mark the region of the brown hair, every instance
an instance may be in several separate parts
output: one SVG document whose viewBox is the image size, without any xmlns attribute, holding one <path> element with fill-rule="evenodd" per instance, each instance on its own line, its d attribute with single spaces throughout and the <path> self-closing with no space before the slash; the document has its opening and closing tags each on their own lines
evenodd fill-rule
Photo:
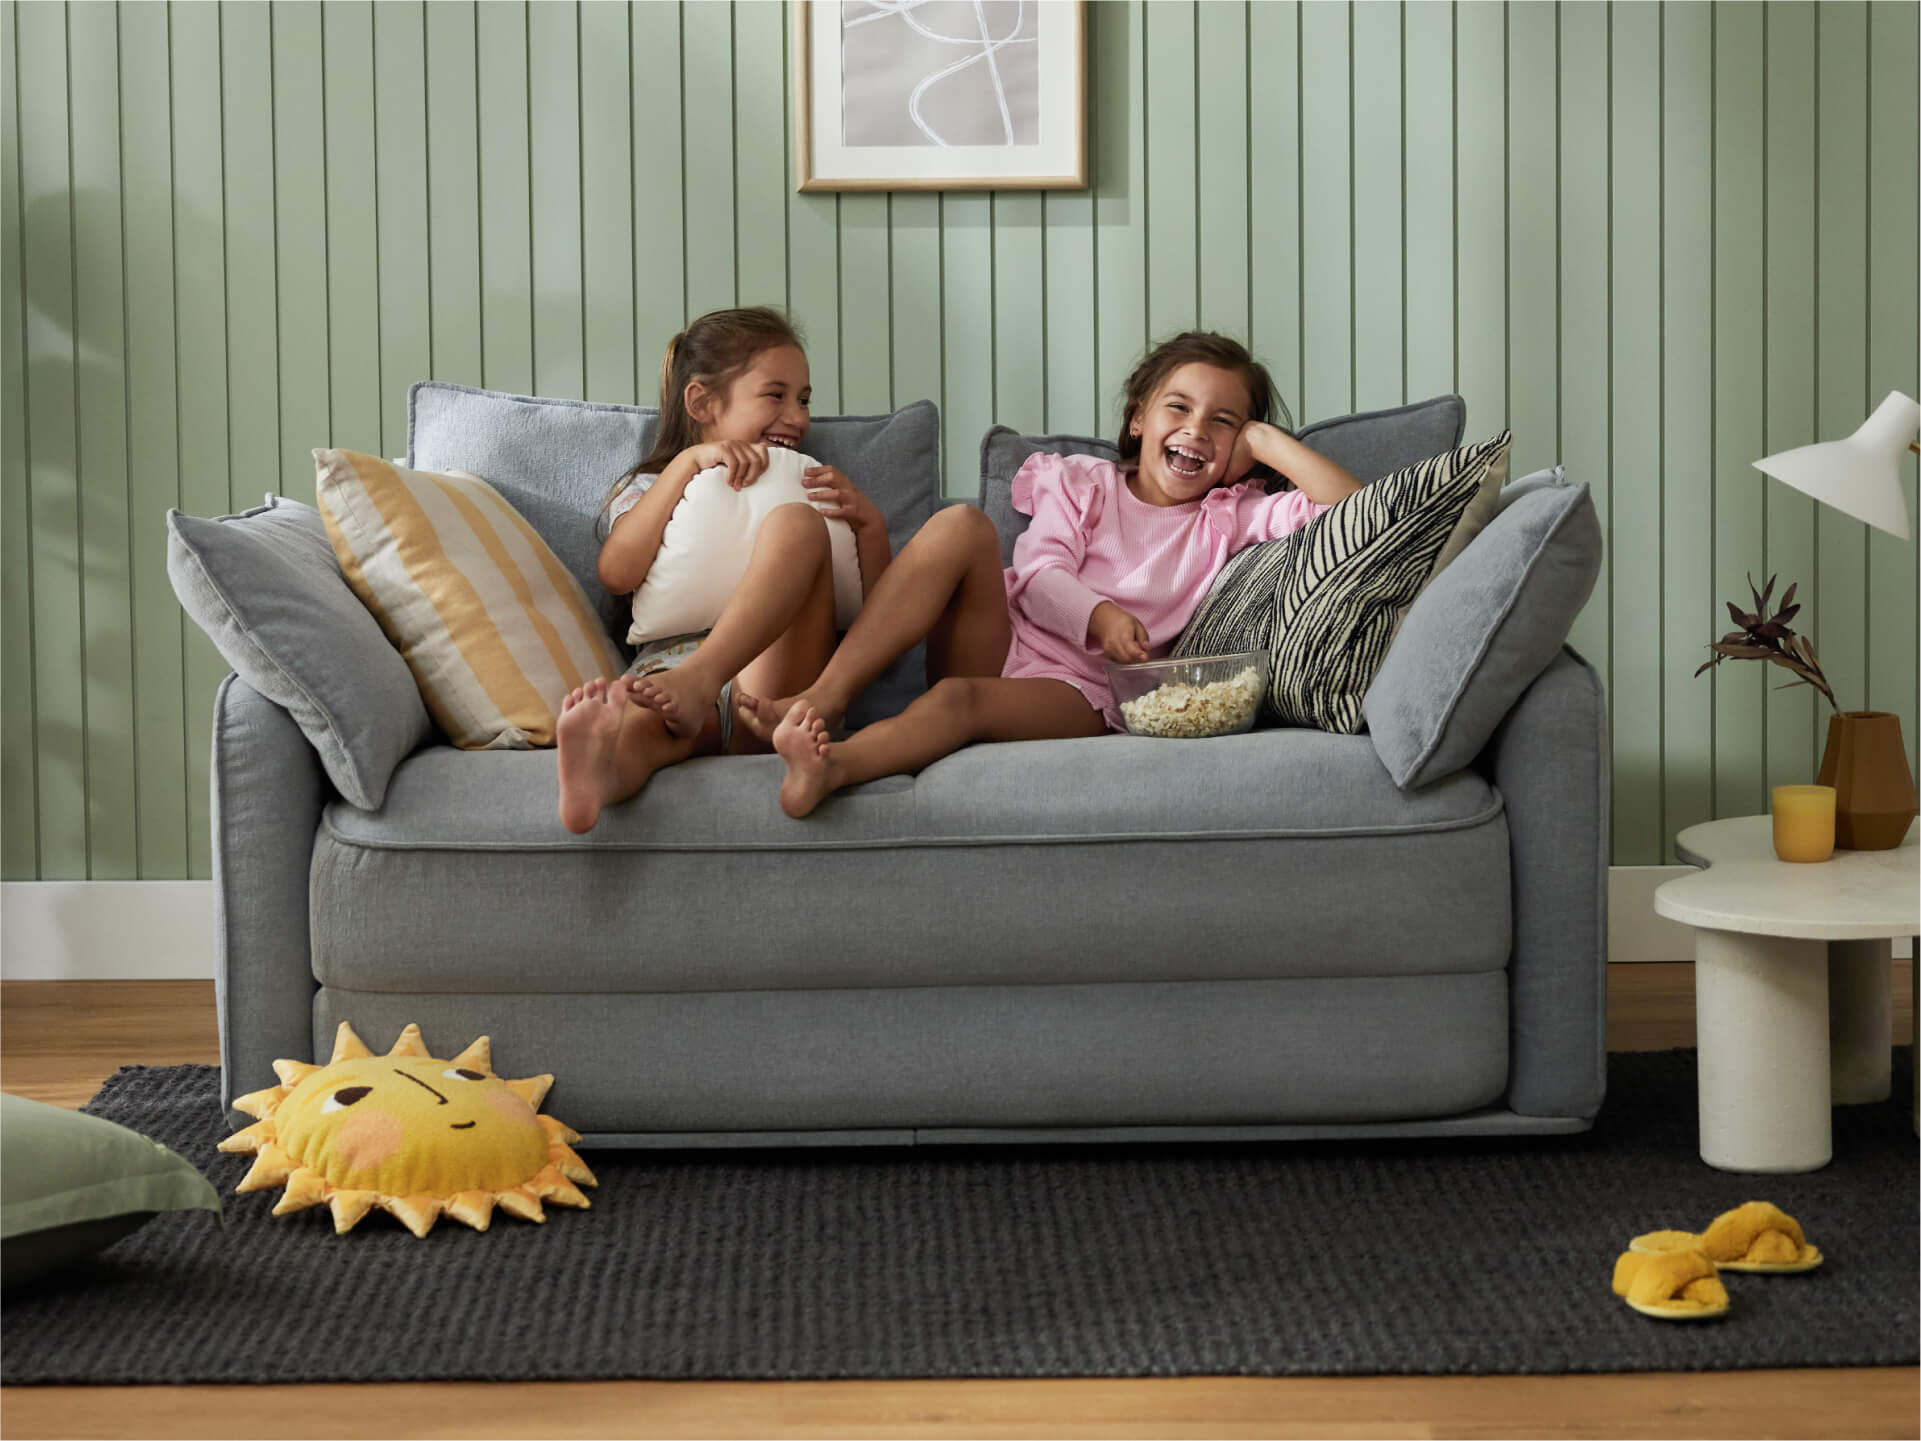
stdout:
<svg viewBox="0 0 1921 1441">
<path fill-rule="evenodd" d="M 1139 459 L 1140 439 L 1131 433 L 1133 423 L 1166 379 L 1183 365 L 1198 362 L 1236 373 L 1244 381 L 1250 397 L 1249 421 L 1265 422 L 1278 413 L 1280 427 L 1292 433 L 1291 417 L 1266 367 L 1254 358 L 1240 342 L 1214 332 L 1187 331 L 1151 347 L 1128 376 L 1123 391 L 1124 403 L 1118 447 L 1122 466 Z M 1265 467 L 1256 466 L 1254 475 L 1269 476 Z"/>
<path fill-rule="evenodd" d="M 805 349 L 800 333 L 790 318 L 771 306 L 716 310 L 697 318 L 668 342 L 660 373 L 659 421 L 651 450 L 615 481 L 600 505 L 601 518 L 613 501 L 639 474 L 657 474 L 682 451 L 701 442 L 701 428 L 686 408 L 686 388 L 696 380 L 709 391 L 722 391 L 750 367 L 758 354 L 783 346 Z"/>
</svg>

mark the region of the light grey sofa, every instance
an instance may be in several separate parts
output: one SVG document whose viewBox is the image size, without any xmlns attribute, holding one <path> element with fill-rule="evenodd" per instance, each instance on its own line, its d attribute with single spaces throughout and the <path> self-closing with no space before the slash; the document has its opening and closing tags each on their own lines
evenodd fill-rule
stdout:
<svg viewBox="0 0 1921 1441">
<path fill-rule="evenodd" d="M 274 1057 L 324 1055 L 341 1020 L 381 1049 L 410 1021 L 445 1055 L 488 1033 L 501 1074 L 555 1073 L 548 1109 L 596 1145 L 721 1145 L 1554 1133 L 1585 1130 L 1602 1102 L 1608 758 L 1605 700 L 1595 672 L 1555 638 L 1510 684 L 1520 697 L 1447 771 L 1403 790 L 1369 736 L 1275 729 L 1197 743 L 1121 737 L 971 747 L 925 770 L 844 792 L 802 823 L 779 812 L 777 758 L 706 758 L 671 768 L 580 838 L 557 824 L 553 752 L 460 752 L 431 739 L 394 767 L 373 809 L 345 800 L 301 720 L 235 674 L 217 696 L 212 783 L 223 1095 L 271 1084 Z M 1302 437 L 1368 477 L 1459 442 L 1459 400 L 1309 428 Z M 499 476 L 518 465 L 511 444 L 460 423 L 428 442 L 419 414 L 436 396 L 417 389 L 413 460 Z M 649 412 L 585 406 L 538 413 L 528 426 L 587 428 L 650 426 Z M 1444 651 L 1453 627 L 1435 582 L 1403 627 Z M 596 461 L 557 522 L 589 514 L 609 471 Z M 988 475 L 982 500 L 1007 531 L 1003 474 Z M 446 434 L 464 435 L 482 454 L 444 455 Z M 898 546 L 918 519 L 889 508 Z M 501 401 L 445 387 L 453 406 Z M 1449 569 L 1473 572 L 1482 535 Z"/>
</svg>

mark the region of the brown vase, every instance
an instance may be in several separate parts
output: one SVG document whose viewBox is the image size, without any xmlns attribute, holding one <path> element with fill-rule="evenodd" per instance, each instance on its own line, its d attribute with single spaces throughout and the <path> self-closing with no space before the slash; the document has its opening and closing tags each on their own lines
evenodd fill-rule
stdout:
<svg viewBox="0 0 1921 1441">
<path fill-rule="evenodd" d="M 1899 846 L 1917 814 L 1917 792 L 1908 764 L 1898 716 L 1886 711 L 1839 712 L 1831 717 L 1818 783 L 1836 788 L 1836 848 L 1874 851 Z"/>
</svg>

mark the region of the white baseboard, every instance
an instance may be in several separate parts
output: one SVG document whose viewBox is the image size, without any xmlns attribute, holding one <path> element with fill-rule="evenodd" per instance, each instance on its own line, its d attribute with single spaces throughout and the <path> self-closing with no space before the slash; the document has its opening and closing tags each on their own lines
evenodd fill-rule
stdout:
<svg viewBox="0 0 1921 1441">
<path fill-rule="evenodd" d="M 20 980 L 212 979 L 214 972 L 212 885 L 206 881 L 96 881 L 92 882 L 12 882 L 0 884 L 0 979 Z M 1686 866 L 1611 867 L 1609 877 L 1609 961 L 1692 961 L 1692 929 L 1655 915 L 1651 894 L 1660 883 L 1693 869 Z M 1911 941 L 1896 939 L 1894 955 L 1911 955 Z"/>
<path fill-rule="evenodd" d="M 212 979 L 214 975 L 213 884 L 204 881 L 50 881 L 0 883 L 0 978 L 7 980 L 119 980 Z"/>
</svg>

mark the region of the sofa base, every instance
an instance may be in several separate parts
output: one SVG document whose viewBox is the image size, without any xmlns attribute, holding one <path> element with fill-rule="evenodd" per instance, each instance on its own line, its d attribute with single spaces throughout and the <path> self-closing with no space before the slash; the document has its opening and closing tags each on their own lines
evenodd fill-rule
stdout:
<svg viewBox="0 0 1921 1441">
<path fill-rule="evenodd" d="M 577 1149 L 738 1149 L 897 1146 L 1099 1144 L 1434 1139 L 1568 1135 L 1590 1131 L 1592 1118 L 1523 1116 L 1501 1107 L 1486 1107 L 1458 1115 L 1419 1121 L 1338 1124 L 985 1128 L 943 1128 L 806 1131 L 604 1133 L 582 1138 Z"/>
</svg>

